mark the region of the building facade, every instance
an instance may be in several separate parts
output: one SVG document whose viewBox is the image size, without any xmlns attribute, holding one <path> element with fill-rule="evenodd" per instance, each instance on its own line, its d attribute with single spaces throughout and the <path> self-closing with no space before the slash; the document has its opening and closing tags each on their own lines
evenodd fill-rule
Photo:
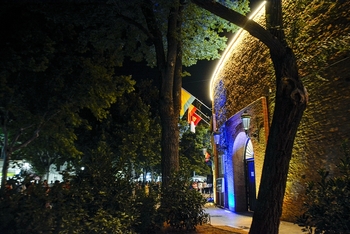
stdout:
<svg viewBox="0 0 350 234">
<path fill-rule="evenodd" d="M 296 1 L 284 0 L 283 7 L 285 23 L 284 27 L 288 42 L 297 56 L 300 76 L 309 94 L 308 105 L 298 129 L 290 165 L 283 207 L 282 219 L 292 221 L 303 212 L 303 205 L 306 183 L 318 179 L 317 169 L 324 168 L 332 173 L 337 173 L 336 165 L 342 155 L 342 150 L 341 146 L 350 135 L 350 3 L 346 1 L 320 1 L 314 0 Z M 232 40 L 221 59 L 212 77 L 211 90 L 216 129 L 220 134 L 220 142 L 216 146 L 215 168 L 216 186 L 215 200 L 217 204 L 233 211 L 239 211 L 254 210 L 255 201 L 259 186 L 267 139 L 274 109 L 275 81 L 274 71 L 267 47 L 261 42 L 242 30 Z M 254 15 L 254 20 L 264 25 L 265 19 L 264 4 Z M 251 116 L 250 128 L 246 132 L 243 128 L 241 116 L 246 112 Z"/>
</svg>

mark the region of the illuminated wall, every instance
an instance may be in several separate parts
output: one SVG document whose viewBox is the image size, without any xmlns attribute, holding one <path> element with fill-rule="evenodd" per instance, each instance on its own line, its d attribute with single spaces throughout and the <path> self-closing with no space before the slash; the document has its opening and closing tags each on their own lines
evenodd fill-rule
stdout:
<svg viewBox="0 0 350 234">
<path fill-rule="evenodd" d="M 350 29 L 349 21 L 350 15 L 350 1 L 327 2 L 314 0 L 306 6 L 301 7 L 294 5 L 295 1 L 284 1 L 285 22 L 288 41 L 298 57 L 299 73 L 309 93 L 310 101 L 299 126 L 289 170 L 286 192 L 283 207 L 282 220 L 294 221 L 296 216 L 301 215 L 306 181 L 315 180 L 316 170 L 322 167 L 334 173 L 335 164 L 342 154 L 340 146 L 345 138 L 350 138 L 350 69 L 348 65 L 350 61 L 350 45 L 349 41 Z M 239 117 L 243 110 L 248 109 L 253 117 L 250 131 L 257 136 L 251 138 L 254 147 L 257 177 L 257 186 L 261 180 L 258 176 L 261 171 L 265 149 L 269 123 L 271 123 L 274 104 L 275 80 L 273 67 L 270 60 L 269 52 L 265 45 L 245 32 L 241 32 L 239 37 L 228 48 L 213 75 L 211 86 L 211 94 L 213 98 L 213 110 L 217 117 L 217 124 L 224 137 L 221 144 L 218 148 L 226 160 L 225 173 L 227 192 L 227 209 L 236 210 L 242 205 L 241 194 L 237 193 L 242 189 L 237 187 L 240 176 L 234 161 L 236 156 L 239 157 L 240 145 L 237 137 L 242 131 Z M 264 10 L 262 10 L 254 20 L 264 25 Z M 265 99 L 267 107 L 264 111 L 261 98 Z"/>
</svg>

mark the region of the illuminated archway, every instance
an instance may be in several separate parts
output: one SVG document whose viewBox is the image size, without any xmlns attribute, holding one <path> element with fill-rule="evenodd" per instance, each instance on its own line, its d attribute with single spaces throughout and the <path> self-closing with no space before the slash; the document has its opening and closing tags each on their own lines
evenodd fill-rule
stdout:
<svg viewBox="0 0 350 234">
<path fill-rule="evenodd" d="M 245 174 L 244 159 L 244 155 L 247 138 L 245 132 L 241 132 L 235 137 L 233 146 L 232 151 L 232 155 L 227 166 L 227 171 L 226 175 L 227 187 L 228 195 L 227 193 L 228 204 L 228 208 L 233 211 L 245 211 L 247 206 L 246 205 L 246 187 Z"/>
<path fill-rule="evenodd" d="M 249 137 L 246 142 L 245 148 L 244 151 L 244 160 L 245 174 L 246 198 L 247 210 L 254 211 L 255 207 L 256 199 L 256 186 L 255 171 L 254 154 L 254 150 L 252 142 Z"/>
</svg>

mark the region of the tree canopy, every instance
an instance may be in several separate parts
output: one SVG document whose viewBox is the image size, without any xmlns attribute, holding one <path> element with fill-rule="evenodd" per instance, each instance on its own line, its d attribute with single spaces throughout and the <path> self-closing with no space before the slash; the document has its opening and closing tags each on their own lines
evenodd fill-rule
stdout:
<svg viewBox="0 0 350 234">
<path fill-rule="evenodd" d="M 105 118 L 112 103 L 125 92 L 133 91 L 134 82 L 127 76 L 114 76 L 114 69 L 118 64 L 116 57 L 118 47 L 97 39 L 106 36 L 106 31 L 99 29 L 104 24 L 98 24 L 96 19 L 92 21 L 84 21 L 75 14 L 76 19 L 67 16 L 65 11 L 55 8 L 49 4 L 19 3 L 21 4 L 9 4 L 1 8 L 1 20 L 0 27 L 1 31 L 6 32 L 1 38 L 1 53 L 0 64 L 1 68 L 0 81 L 0 104 L 1 132 L 4 136 L 1 143 L 4 162 L 2 186 L 6 180 L 6 169 L 12 153 L 26 146 L 39 136 L 39 132 L 45 132 L 46 137 L 54 139 L 55 144 L 66 148 L 70 147 L 72 156 L 79 155 L 73 144 L 76 139 L 73 129 L 84 122 L 79 115 L 79 111 L 85 108 L 89 109 L 97 119 Z M 107 37 L 112 37 L 109 33 Z"/>
<path fill-rule="evenodd" d="M 171 173 L 179 169 L 179 130 L 178 126 L 180 107 L 180 99 L 182 84 L 183 66 L 189 66 L 195 64 L 197 60 L 204 59 L 213 59 L 218 58 L 219 52 L 225 48 L 226 37 L 221 34 L 224 30 L 233 31 L 238 28 L 220 18 L 210 14 L 188 1 L 179 0 L 175 1 L 169 1 L 135 0 L 133 1 L 120 1 L 111 3 L 111 8 L 114 8 L 120 29 L 124 32 L 125 38 L 131 38 L 122 44 L 125 55 L 136 61 L 145 60 L 149 66 L 155 67 L 158 72 L 158 76 L 154 78 L 157 82 L 159 90 L 159 113 L 161 121 L 162 136 L 161 138 L 162 172 L 163 186 L 167 186 Z M 248 1 L 243 0 L 241 1 L 220 1 L 224 4 L 231 8 L 239 11 L 244 14 L 249 10 L 248 5 Z"/>
</svg>

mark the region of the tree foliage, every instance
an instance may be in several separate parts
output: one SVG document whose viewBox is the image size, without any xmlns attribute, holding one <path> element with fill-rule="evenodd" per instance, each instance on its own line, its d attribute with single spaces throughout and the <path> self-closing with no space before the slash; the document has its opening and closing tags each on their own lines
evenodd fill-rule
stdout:
<svg viewBox="0 0 350 234">
<path fill-rule="evenodd" d="M 235 32 L 238 28 L 234 25 L 214 15 L 209 13 L 189 2 L 183 1 L 178 1 L 172 2 L 164 0 L 158 1 L 150 1 L 135 0 L 131 1 L 120 1 L 111 3 L 117 12 L 116 16 L 120 19 L 119 25 L 125 33 L 127 40 L 123 43 L 125 55 L 130 56 L 132 60 L 137 61 L 146 60 L 148 65 L 152 67 L 157 67 L 157 52 L 153 40 L 161 40 L 164 55 L 168 54 L 169 38 L 169 33 L 176 34 L 181 31 L 178 39 L 181 39 L 182 55 L 183 66 L 189 66 L 194 65 L 199 60 L 210 60 L 219 58 L 219 52 L 224 50 L 226 46 L 227 38 L 221 35 L 222 32 Z M 179 6 L 183 7 L 183 16 L 181 25 L 177 25 L 175 31 L 169 32 L 169 18 L 170 8 Z M 243 13 L 249 12 L 248 1 L 226 1 L 220 1 L 227 6 Z M 153 11 L 153 15 L 156 25 L 149 25 L 146 14 L 144 10 L 147 7 Z M 156 26 L 158 34 L 155 35 L 150 27 Z"/>
<path fill-rule="evenodd" d="M 102 140 L 85 153 L 89 160 L 85 160 L 85 170 L 79 170 L 76 174 L 65 178 L 70 182 L 56 183 L 48 189 L 41 184 L 27 184 L 26 190 L 20 190 L 16 186 L 0 194 L 0 232 L 5 234 L 16 233 L 100 233 L 158 233 L 166 222 L 176 229 L 184 231 L 192 230 L 198 225 L 204 223 L 208 217 L 203 207 L 205 200 L 196 190 L 189 190 L 190 179 L 182 173 L 178 173 L 172 178 L 174 186 L 164 191 L 160 190 L 157 184 L 151 183 L 149 187 L 143 186 L 130 177 L 130 173 L 120 172 L 120 167 L 116 161 L 117 156 L 113 153 L 112 148 L 109 144 Z M 159 209 L 159 200 L 161 192 L 165 194 L 166 200 Z"/>
<path fill-rule="evenodd" d="M 192 175 L 194 171 L 199 175 L 207 175 L 212 174 L 212 170 L 210 165 L 205 164 L 205 158 L 204 151 L 205 151 L 212 155 L 211 145 L 210 140 L 210 134 L 208 126 L 200 124 L 196 127 L 196 133 L 192 133 L 188 128 L 188 123 L 186 122 L 182 127 L 182 132 L 180 142 L 180 162 L 181 168 L 186 171 L 187 175 Z"/>
<path fill-rule="evenodd" d="M 201 225 L 208 221 L 208 215 L 209 214 L 205 213 L 204 204 L 206 203 L 206 199 L 197 191 L 193 189 L 189 189 L 190 185 L 189 177 L 186 175 L 186 171 L 181 171 L 174 173 L 171 178 L 173 187 L 167 187 L 161 192 L 163 193 L 161 205 L 158 210 L 161 220 L 165 221 L 172 227 L 179 230 L 195 230 L 196 226 L 200 224 Z"/>
<path fill-rule="evenodd" d="M 309 233 L 348 233 L 350 230 L 350 221 L 349 212 L 350 208 L 349 204 L 350 186 L 350 153 L 348 143 L 344 143 L 343 146 L 344 154 L 337 166 L 337 175 L 330 175 L 329 171 L 322 169 L 316 170 L 320 177 L 320 181 L 310 181 L 307 183 L 305 207 L 306 210 L 304 214 L 298 218 L 297 223 L 304 228 L 303 230 Z"/>
<path fill-rule="evenodd" d="M 224 50 L 226 38 L 220 36 L 220 32 L 224 29 L 231 30 L 235 27 L 215 16 L 208 14 L 199 8 L 187 1 L 180 0 L 174 1 L 154 1 L 150 0 L 144 1 L 136 0 L 134 1 L 123 1 L 113 2 L 117 15 L 122 23 L 121 27 L 126 32 L 126 37 L 131 36 L 134 40 L 129 40 L 123 45 L 131 58 L 135 60 L 145 59 L 150 66 L 156 67 L 158 71 L 157 84 L 159 84 L 159 113 L 161 121 L 162 136 L 161 138 L 162 172 L 163 186 L 168 186 L 171 172 L 179 169 L 179 136 L 178 121 L 180 109 L 180 99 L 182 83 L 182 65 L 193 65 L 198 59 L 213 59 L 218 57 L 218 51 Z M 245 13 L 248 9 L 248 1 L 233 1 L 221 1 L 232 7 Z M 203 43 L 208 46 L 202 47 Z"/>
<path fill-rule="evenodd" d="M 2 150 L 5 160 L 11 160 L 12 153 L 33 143 L 33 147 L 23 152 L 22 156 L 32 155 L 34 162 L 42 156 L 58 157 L 83 156 L 74 162 L 77 169 L 80 162 L 87 170 L 78 170 L 69 190 L 55 187 L 56 192 L 49 196 L 42 194 L 23 201 L 22 206 L 12 207 L 13 203 L 2 203 L 7 211 L 14 214 L 5 224 L 12 224 L 16 227 L 27 226 L 33 233 L 37 232 L 36 225 L 43 221 L 42 216 L 28 216 L 24 208 L 33 203 L 38 205 L 36 209 L 42 209 L 45 202 L 52 203 L 52 212 L 45 207 L 46 226 L 42 230 L 49 230 L 54 224 L 60 230 L 70 232 L 74 229 L 79 232 L 94 231 L 109 228 L 107 232 L 124 232 L 138 216 L 133 216 L 135 206 L 129 181 L 117 176 L 120 168 L 131 171 L 132 162 L 141 161 L 145 165 L 157 157 L 160 142 L 162 149 L 162 171 L 164 182 L 171 181 L 171 172 L 178 169 L 179 135 L 178 124 L 180 105 L 182 66 L 194 64 L 198 59 L 216 59 L 219 51 L 224 50 L 226 39 L 220 33 L 224 30 L 235 30 L 234 26 L 204 11 L 187 1 L 106 1 L 68 0 L 59 2 L 22 2 L 18 4 L 9 2 L 1 10 L 0 30 L 7 32 L 1 39 L 2 55 L 0 59 L 1 72 L 0 76 L 1 120 L 3 139 Z M 115 67 L 120 66 L 126 57 L 136 61 L 146 60 L 150 66 L 157 67 L 159 74 L 155 79 L 159 92 L 158 111 L 162 133 L 160 141 L 153 136 L 159 133 L 157 118 L 148 114 L 150 109 L 134 92 L 124 98 L 122 94 L 132 91 L 134 83 L 129 76 L 115 76 Z M 187 193 L 186 180 L 181 180 L 181 192 L 176 201 L 187 208 L 196 207 L 189 221 L 186 216 L 178 217 L 182 209 L 170 209 L 170 221 L 177 226 L 186 220 L 186 228 L 192 228 L 203 219 L 202 200 L 199 194 Z M 248 10 L 248 1 L 235 2 L 231 1 L 221 1 L 244 13 Z M 39 151 L 34 155 L 34 140 L 44 135 L 35 145 Z M 44 148 L 45 144 L 52 144 L 52 149 Z M 128 108 L 131 102 L 135 109 Z M 154 146 L 152 151 L 146 145 Z M 84 139 L 83 133 L 89 133 Z M 187 203 L 181 203 L 184 197 Z"/>
<path fill-rule="evenodd" d="M 85 164 L 85 170 L 80 170 L 76 175 L 64 178 L 70 182 L 56 183 L 48 190 L 40 184 L 27 185 L 26 189 L 22 193 L 17 191 L 16 187 L 1 194 L 2 199 L 0 203 L 1 209 L 0 216 L 1 222 L 0 229 L 1 233 L 132 233 L 138 215 L 136 197 L 132 195 L 135 187 L 131 179 L 120 173 L 116 166 L 113 154 L 110 150 L 110 148 L 105 142 L 100 141 L 91 149 L 87 153 L 89 157 L 90 161 Z"/>
<path fill-rule="evenodd" d="M 137 176 L 145 171 L 160 174 L 160 134 L 159 117 L 156 113 L 152 112 L 149 103 L 154 102 L 154 96 L 150 95 L 149 89 L 146 95 L 142 89 L 147 87 L 151 89 L 154 88 L 148 81 L 144 81 L 135 86 L 135 91 L 129 93 L 125 93 L 122 97 L 118 98 L 117 102 L 112 105 L 106 118 L 102 120 L 96 119 L 87 109 L 80 115 L 87 121 L 89 128 L 83 126 L 77 131 L 78 139 L 77 141 L 78 149 L 84 153 L 82 160 L 78 160 L 77 168 L 83 166 L 88 157 L 85 152 L 94 147 L 95 144 L 102 139 L 109 145 L 115 156 L 115 161 L 121 171 L 127 171 L 133 168 L 133 173 Z"/>
<path fill-rule="evenodd" d="M 76 139 L 73 129 L 84 121 L 79 117 L 79 111 L 84 108 L 89 109 L 97 119 L 105 118 L 108 113 L 108 108 L 125 92 L 132 91 L 134 82 L 127 76 L 115 77 L 114 68 L 121 62 L 117 57 L 119 47 L 109 42 L 106 38 L 118 40 L 116 35 L 108 33 L 108 26 L 99 17 L 101 13 L 97 11 L 87 17 L 87 11 L 93 9 L 92 5 L 70 15 L 65 10 L 76 10 L 79 5 L 45 4 L 37 4 L 24 2 L 17 4 L 6 4 L 1 9 L 1 31 L 7 32 L 1 39 L 2 50 L 0 61 L 1 70 L 0 79 L 0 91 L 1 103 L 0 108 L 1 130 L 4 137 L 2 143 L 2 156 L 5 160 L 2 185 L 6 179 L 6 165 L 12 153 L 26 146 L 45 131 L 46 137 L 54 139 L 55 145 L 69 148 L 73 156 L 79 154 L 72 144 Z"/>
</svg>

